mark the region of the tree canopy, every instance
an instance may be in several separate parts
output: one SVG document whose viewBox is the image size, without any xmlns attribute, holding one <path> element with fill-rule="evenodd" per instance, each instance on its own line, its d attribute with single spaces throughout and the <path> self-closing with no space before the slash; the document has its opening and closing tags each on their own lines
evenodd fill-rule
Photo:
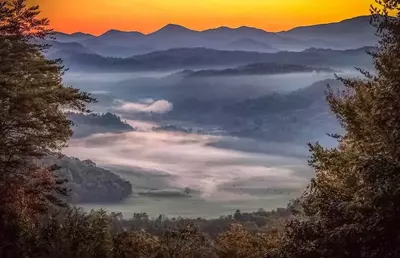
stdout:
<svg viewBox="0 0 400 258">
<path fill-rule="evenodd" d="M 48 201 L 57 201 L 56 194 L 62 192 L 57 179 L 52 173 L 51 169 L 47 169 L 40 166 L 40 158 L 47 154 L 61 149 L 72 134 L 69 121 L 64 114 L 65 108 L 86 112 L 86 104 L 95 100 L 88 94 L 77 89 L 63 85 L 62 80 L 64 69 L 60 60 L 48 60 L 43 56 L 43 52 L 48 46 L 40 44 L 41 40 L 48 38 L 52 35 L 52 30 L 48 28 L 49 20 L 38 18 L 39 10 L 37 6 L 28 7 L 25 0 L 14 0 L 12 1 L 0 1 L 0 203 L 0 247 L 8 244 L 4 238 L 9 232 L 3 227 L 14 218 L 23 217 L 32 219 L 35 214 L 34 210 L 45 209 Z"/>
<path fill-rule="evenodd" d="M 312 156 L 309 163 L 316 170 L 316 175 L 300 201 L 303 214 L 302 218 L 294 221 L 288 225 L 279 257 L 353 257 L 400 257 L 400 99 L 400 2 L 396 0 L 377 1 L 378 6 L 371 7 L 372 15 L 371 24 L 377 27 L 377 34 L 381 37 L 377 52 L 369 54 L 373 56 L 376 73 L 360 70 L 365 78 L 339 78 L 345 86 L 344 90 L 337 92 L 328 89 L 327 100 L 331 109 L 346 132 L 344 135 L 331 135 L 338 140 L 337 148 L 327 149 L 317 143 L 310 145 Z"/>
</svg>

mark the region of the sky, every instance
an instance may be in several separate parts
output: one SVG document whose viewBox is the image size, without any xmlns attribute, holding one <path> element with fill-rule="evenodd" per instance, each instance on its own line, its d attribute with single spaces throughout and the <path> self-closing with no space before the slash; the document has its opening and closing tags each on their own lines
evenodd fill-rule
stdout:
<svg viewBox="0 0 400 258">
<path fill-rule="evenodd" d="M 233 27 L 248 26 L 255 27 L 269 31 L 281 31 L 300 26 L 333 22 L 369 13 L 369 5 L 374 0 L 337 0 L 331 1 L 309 0 L 186 0 L 27 0 L 29 4 L 39 5 L 41 7 L 42 15 L 49 18 L 54 29 L 65 33 L 84 32 L 99 35 L 110 29 L 116 29 L 126 31 L 139 31 L 145 33 L 150 33 L 170 23 L 177 24 L 196 30 L 201 30 L 223 26 Z"/>
</svg>

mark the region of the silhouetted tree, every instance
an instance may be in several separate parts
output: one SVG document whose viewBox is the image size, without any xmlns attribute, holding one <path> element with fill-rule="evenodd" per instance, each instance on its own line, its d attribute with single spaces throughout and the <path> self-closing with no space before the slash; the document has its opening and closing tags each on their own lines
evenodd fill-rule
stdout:
<svg viewBox="0 0 400 258">
<path fill-rule="evenodd" d="M 62 83 L 63 68 L 59 60 L 46 60 L 41 52 L 48 46 L 38 43 L 52 34 L 52 30 L 48 29 L 48 19 L 38 18 L 39 10 L 37 6 L 27 8 L 25 0 L 1 1 L 0 3 L 0 204 L 0 257 L 7 257 L 15 251 L 22 250 L 18 245 L 18 239 L 23 231 L 18 229 L 31 225 L 28 220 L 34 220 L 39 210 L 45 210 L 47 201 L 58 202 L 55 193 L 64 193 L 63 189 L 58 186 L 60 182 L 53 175 L 52 169 L 41 168 L 39 160 L 42 156 L 64 147 L 71 134 L 70 122 L 63 113 L 63 108 L 69 108 L 85 112 L 87 103 L 94 101 L 89 95 L 71 87 L 65 87 Z"/>
<path fill-rule="evenodd" d="M 313 154 L 309 164 L 316 170 L 316 175 L 300 202 L 304 217 L 288 224 L 279 257 L 301 257 L 314 258 L 327 257 L 331 258 L 358 257 L 400 257 L 400 85 L 400 0 L 378 0 L 379 7 L 372 7 L 372 24 L 376 26 L 381 37 L 377 53 L 369 53 L 373 56 L 377 75 L 361 70 L 366 79 L 351 79 L 339 78 L 347 88 L 340 92 L 328 91 L 327 99 L 332 111 L 346 131 L 344 135 L 333 135 L 338 141 L 337 148 L 327 149 L 318 144 L 309 146 Z"/>
</svg>

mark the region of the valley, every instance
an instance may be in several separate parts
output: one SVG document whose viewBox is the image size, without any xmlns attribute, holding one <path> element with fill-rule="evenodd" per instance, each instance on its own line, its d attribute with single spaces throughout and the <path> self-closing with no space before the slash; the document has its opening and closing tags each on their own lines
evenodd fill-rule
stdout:
<svg viewBox="0 0 400 258">
<path fill-rule="evenodd" d="M 172 24 L 150 34 L 112 30 L 100 36 L 84 34 L 58 34 L 54 46 L 46 55 L 52 58 L 61 57 L 70 70 L 64 75 L 65 82 L 92 94 L 99 101 L 88 106 L 95 113 L 88 115 L 69 112 L 68 116 L 74 123 L 74 134 L 63 154 L 91 161 L 128 181 L 132 187 L 132 194 L 116 202 L 77 203 L 86 209 L 103 208 L 129 216 L 136 212 L 145 212 L 153 217 L 163 214 L 172 217 L 209 218 L 233 213 L 237 208 L 248 213 L 257 208 L 272 209 L 283 207 L 299 195 L 313 175 L 306 161 L 308 157 L 307 143 L 317 141 L 332 147 L 337 144 L 326 133 L 343 133 L 325 102 L 325 95 L 329 86 L 332 91 L 343 90 L 342 84 L 334 76 L 349 77 L 359 76 L 354 66 L 366 69 L 372 68 L 372 59 L 365 52 L 374 50 L 373 37 L 365 39 L 370 29 L 357 30 L 365 25 L 367 17 L 360 17 L 337 23 L 301 28 L 279 33 L 270 33 L 253 28 L 243 27 L 233 29 L 224 27 L 198 32 Z M 363 42 L 347 38 L 350 33 L 358 33 Z"/>
</svg>

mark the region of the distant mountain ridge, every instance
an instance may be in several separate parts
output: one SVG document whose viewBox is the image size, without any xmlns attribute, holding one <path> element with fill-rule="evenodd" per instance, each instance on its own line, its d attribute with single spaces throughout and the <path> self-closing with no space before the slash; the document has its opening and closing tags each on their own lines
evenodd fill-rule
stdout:
<svg viewBox="0 0 400 258">
<path fill-rule="evenodd" d="M 362 16 L 349 19 L 347 19 L 340 22 L 298 27 L 288 31 L 280 32 L 279 35 L 296 38 L 300 40 L 323 40 L 331 42 L 336 46 L 344 46 L 342 41 L 345 40 L 349 48 L 353 48 L 359 46 L 360 41 L 361 42 L 366 45 L 375 45 L 378 39 L 375 35 L 376 30 L 370 23 L 371 16 Z"/>
<path fill-rule="evenodd" d="M 278 52 L 278 49 L 272 47 L 265 43 L 255 40 L 247 38 L 243 38 L 235 41 L 231 42 L 224 46 L 225 51 L 226 50 L 234 50 L 245 51 L 249 49 L 259 52 Z"/>
<path fill-rule="evenodd" d="M 372 67 L 372 58 L 364 52 L 375 49 L 372 47 L 365 47 L 363 48 L 350 50 L 310 49 L 300 52 L 293 52 L 263 53 L 243 51 L 230 51 L 201 48 L 187 48 L 171 49 L 163 51 L 157 51 L 146 54 L 133 56 L 129 58 L 110 58 L 94 54 L 82 53 L 73 53 L 59 52 L 49 58 L 61 57 L 64 61 L 65 65 L 72 70 L 77 70 L 81 72 L 118 72 L 153 71 L 171 71 L 179 69 L 197 69 L 239 66 L 254 63 L 271 63 L 284 64 L 303 65 L 316 67 L 331 67 L 329 68 L 344 67 L 352 68 L 355 66 L 368 69 Z"/>
<path fill-rule="evenodd" d="M 184 71 L 185 76 L 194 77 L 201 77 L 224 76 L 230 76 L 253 75 L 270 75 L 277 74 L 300 73 L 308 73 L 313 72 L 320 73 L 318 72 L 334 73 L 335 70 L 328 68 L 318 68 L 310 67 L 302 65 L 280 64 L 274 63 L 256 63 L 234 68 L 219 70 L 210 70 L 188 71 Z"/>
<path fill-rule="evenodd" d="M 169 24 L 152 33 L 146 34 L 134 31 L 130 32 L 115 30 L 110 30 L 99 36 L 94 36 L 89 34 L 79 33 L 70 34 L 58 33 L 56 35 L 57 40 L 64 43 L 77 42 L 90 49 L 101 56 L 126 57 L 130 55 L 141 54 L 174 48 L 190 48 L 201 47 L 222 50 L 236 50 L 264 52 L 276 52 L 281 50 L 300 51 L 312 47 L 321 48 L 344 49 L 357 48 L 376 44 L 377 38 L 374 34 L 375 29 L 369 24 L 369 16 L 361 16 L 334 23 L 299 27 L 286 31 L 275 33 L 255 28 L 243 26 L 237 28 L 221 27 L 199 31 L 192 30 L 180 25 Z"/>
</svg>

